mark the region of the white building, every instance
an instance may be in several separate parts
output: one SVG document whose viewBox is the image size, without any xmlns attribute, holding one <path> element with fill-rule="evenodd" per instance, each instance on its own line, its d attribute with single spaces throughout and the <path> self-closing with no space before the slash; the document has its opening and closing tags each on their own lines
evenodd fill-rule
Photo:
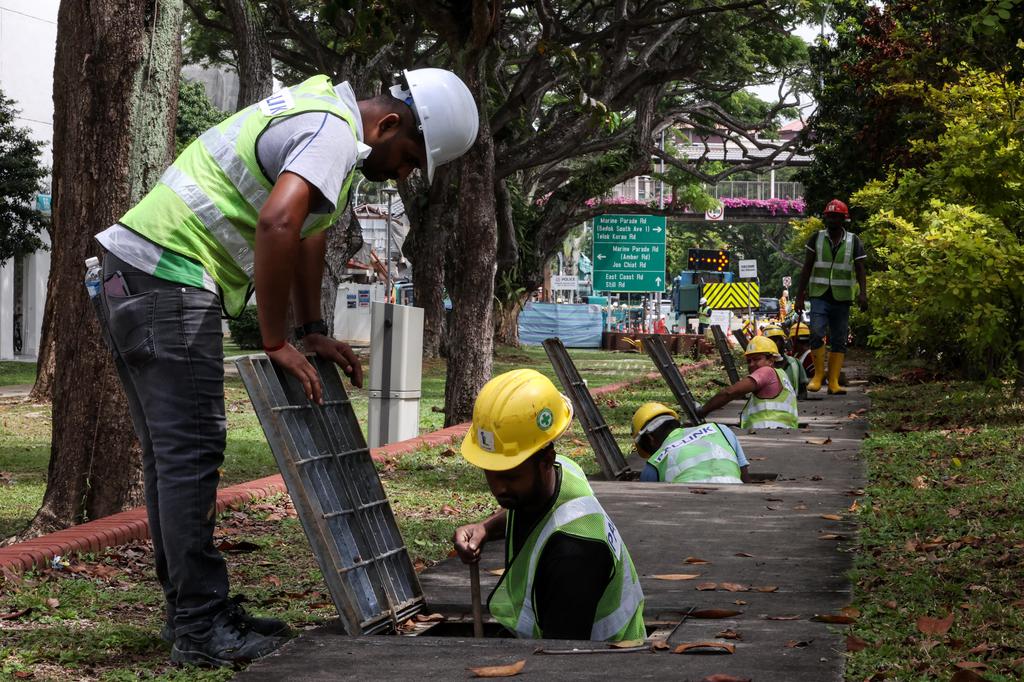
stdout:
<svg viewBox="0 0 1024 682">
<path fill-rule="evenodd" d="M 42 163 L 48 167 L 52 166 L 53 109 L 52 86 L 59 0 L 0 0 L 0 87 L 20 111 L 14 125 L 32 130 L 33 137 L 46 143 L 42 153 Z M 50 262 L 50 252 L 41 251 L 13 262 L 8 260 L 0 270 L 0 361 L 19 358 L 32 359 L 37 356 Z M 49 237 L 43 232 L 42 239 L 49 244 Z M 16 352 L 15 340 L 20 341 L 20 349 Z"/>
</svg>

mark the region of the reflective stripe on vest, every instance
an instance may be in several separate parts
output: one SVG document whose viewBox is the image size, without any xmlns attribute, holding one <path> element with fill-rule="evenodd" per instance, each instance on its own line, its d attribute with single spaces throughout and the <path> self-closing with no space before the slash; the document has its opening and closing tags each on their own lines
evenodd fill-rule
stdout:
<svg viewBox="0 0 1024 682">
<path fill-rule="evenodd" d="M 752 393 L 741 413 L 741 428 L 747 429 L 770 428 L 786 428 L 793 429 L 798 428 L 798 417 L 796 396 L 787 376 L 782 370 L 774 369 L 781 385 L 780 393 L 773 398 L 761 399 Z"/>
<path fill-rule="evenodd" d="M 582 470 L 572 461 L 559 456 L 557 460 L 562 474 L 560 489 L 554 506 L 532 531 L 517 555 L 511 556 L 515 512 L 510 510 L 507 524 L 506 571 L 490 596 L 488 606 L 493 616 L 506 627 L 525 639 L 544 637 L 539 626 L 533 601 L 534 583 L 538 561 L 548 541 L 557 531 L 576 537 L 603 542 L 609 549 L 614 565 L 613 575 L 598 604 L 590 639 L 603 641 L 646 638 L 643 620 L 643 592 L 629 554 L 612 522 L 594 496 Z"/>
<path fill-rule="evenodd" d="M 796 358 L 789 356 L 785 356 L 786 358 L 787 366 L 785 370 L 790 381 L 792 388 L 799 388 L 800 365 Z"/>
<path fill-rule="evenodd" d="M 660 481 L 672 483 L 703 482 L 720 482 L 741 483 L 741 473 L 736 453 L 718 425 L 712 423 L 694 427 L 678 429 L 668 435 L 661 449 L 652 456 L 649 462 L 658 472 Z"/>
<path fill-rule="evenodd" d="M 833 252 L 831 241 L 827 237 L 827 230 L 821 230 L 818 234 L 816 245 L 816 258 L 809 283 L 809 293 L 811 297 L 820 297 L 831 287 L 834 298 L 838 301 L 853 301 L 853 272 L 854 235 L 850 232 L 846 231 L 837 251 Z"/>
<path fill-rule="evenodd" d="M 199 262 L 219 286 L 225 313 L 236 317 L 244 307 L 252 287 L 255 234 L 259 211 L 268 199 L 273 186 L 260 167 L 256 149 L 259 137 L 273 121 L 305 113 L 320 112 L 344 119 L 358 140 L 356 113 L 349 110 L 337 95 L 328 76 L 313 77 L 238 112 L 205 133 L 187 147 L 164 174 L 152 191 L 122 217 L 120 222 L 165 249 Z M 328 228 L 345 209 L 354 171 L 353 167 L 345 178 L 332 214 L 310 214 L 304 222 L 300 235 L 306 237 Z"/>
</svg>

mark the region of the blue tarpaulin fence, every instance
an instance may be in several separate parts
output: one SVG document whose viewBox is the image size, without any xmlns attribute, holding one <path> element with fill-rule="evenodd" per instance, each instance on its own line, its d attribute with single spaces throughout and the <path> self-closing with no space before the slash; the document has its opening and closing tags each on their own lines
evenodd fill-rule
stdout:
<svg viewBox="0 0 1024 682">
<path fill-rule="evenodd" d="M 531 302 L 526 305 L 519 315 L 518 324 L 520 342 L 529 345 L 541 345 L 544 339 L 555 337 L 560 338 L 566 347 L 586 348 L 599 348 L 601 344 L 603 325 L 601 308 L 597 305 L 572 305 Z"/>
</svg>

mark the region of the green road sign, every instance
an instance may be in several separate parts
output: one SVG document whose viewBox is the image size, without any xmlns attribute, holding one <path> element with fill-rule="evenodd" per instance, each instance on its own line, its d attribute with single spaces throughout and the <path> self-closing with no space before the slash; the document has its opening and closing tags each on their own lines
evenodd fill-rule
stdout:
<svg viewBox="0 0 1024 682">
<path fill-rule="evenodd" d="M 594 218 L 593 283 L 594 291 L 619 292 L 660 292 L 666 289 L 665 273 L 666 265 L 666 218 L 646 215 L 603 215 Z"/>
</svg>

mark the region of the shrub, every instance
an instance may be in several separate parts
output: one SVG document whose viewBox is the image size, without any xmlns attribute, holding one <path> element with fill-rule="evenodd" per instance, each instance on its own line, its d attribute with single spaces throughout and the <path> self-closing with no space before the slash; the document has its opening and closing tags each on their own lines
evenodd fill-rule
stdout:
<svg viewBox="0 0 1024 682">
<path fill-rule="evenodd" d="M 258 321 L 256 305 L 248 305 L 237 318 L 228 320 L 227 324 L 232 338 L 239 347 L 244 350 L 261 350 L 263 346 Z"/>
</svg>

